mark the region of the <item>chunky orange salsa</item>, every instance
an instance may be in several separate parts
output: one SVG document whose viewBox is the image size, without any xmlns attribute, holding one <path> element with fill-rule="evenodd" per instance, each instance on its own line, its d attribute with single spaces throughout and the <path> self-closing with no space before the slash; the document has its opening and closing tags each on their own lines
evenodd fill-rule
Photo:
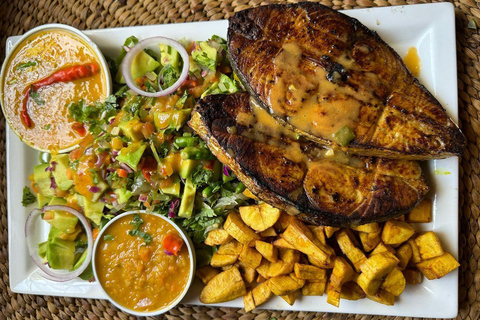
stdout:
<svg viewBox="0 0 480 320">
<path fill-rule="evenodd" d="M 92 48 L 74 34 L 64 30 L 54 29 L 37 32 L 33 34 L 22 42 L 15 50 L 7 63 L 4 78 L 1 83 L 3 95 L 2 99 L 4 112 L 10 126 L 24 142 L 39 149 L 52 151 L 65 149 L 78 143 L 82 136 L 72 119 L 68 115 L 68 106 L 82 99 L 86 105 L 92 104 L 97 101 L 103 101 L 107 95 L 106 73 L 102 68 L 98 57 Z"/>
<path fill-rule="evenodd" d="M 134 215 L 127 215 L 114 222 L 104 232 L 102 238 L 98 240 L 95 261 L 95 265 L 99 281 L 108 295 L 119 304 L 134 311 L 145 312 L 154 311 L 168 306 L 179 297 L 184 290 L 188 282 L 190 274 L 190 260 L 187 246 L 183 245 L 176 255 L 169 255 L 164 252 L 163 242 L 166 236 L 172 233 L 180 237 L 177 230 L 170 224 L 154 214 L 138 214 L 143 221 L 138 228 L 138 230 L 151 236 L 151 241 L 146 241 L 146 236 L 132 235 L 128 233 L 134 230 Z"/>
</svg>

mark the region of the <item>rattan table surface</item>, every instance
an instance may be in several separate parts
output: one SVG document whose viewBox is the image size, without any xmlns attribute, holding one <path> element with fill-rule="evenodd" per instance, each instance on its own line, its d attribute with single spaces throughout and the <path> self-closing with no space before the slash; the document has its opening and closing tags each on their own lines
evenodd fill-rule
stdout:
<svg viewBox="0 0 480 320">
<path fill-rule="evenodd" d="M 460 242 L 459 259 L 461 263 L 459 282 L 459 310 L 458 319 L 480 320 L 480 233 L 479 228 L 480 206 L 479 148 L 480 144 L 480 121 L 479 117 L 480 103 L 480 35 L 478 30 L 468 28 L 468 22 L 473 19 L 480 27 L 480 2 L 473 0 L 454 0 L 456 19 L 460 125 L 468 140 L 466 151 L 461 160 L 460 179 Z M 0 0 L 0 62 L 4 59 L 6 37 L 14 35 L 19 35 L 36 26 L 48 23 L 65 23 L 81 29 L 87 29 L 225 19 L 237 11 L 263 4 L 274 3 L 279 1 L 241 0 L 51 0 Z M 8 269 L 15 266 L 9 265 L 6 196 L 6 179 L 5 122 L 1 114 L 0 124 L 0 319 L 133 319 L 137 318 L 121 312 L 107 301 L 17 294 L 10 291 Z M 410 318 L 286 311 L 256 310 L 246 314 L 243 309 L 201 307 L 181 305 L 158 319 L 272 319 L 348 319 L 364 320 L 389 319 L 412 319 Z M 322 4 L 338 9 L 345 9 L 413 4 L 438 1 L 368 0 L 320 0 Z"/>
</svg>

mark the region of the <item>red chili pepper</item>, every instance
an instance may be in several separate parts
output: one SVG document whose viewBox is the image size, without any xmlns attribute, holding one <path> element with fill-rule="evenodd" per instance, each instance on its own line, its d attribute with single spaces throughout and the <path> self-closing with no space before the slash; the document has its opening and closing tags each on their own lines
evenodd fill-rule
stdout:
<svg viewBox="0 0 480 320">
<path fill-rule="evenodd" d="M 29 96 L 30 96 L 31 90 L 36 91 L 41 88 L 55 83 L 62 82 L 68 82 L 88 77 L 98 73 L 100 69 L 97 63 L 88 63 L 87 64 L 79 65 L 74 66 L 65 68 L 57 71 L 48 77 L 38 81 L 34 83 L 26 89 L 24 94 L 23 101 L 23 107 L 20 114 L 22 121 L 27 128 L 31 128 L 33 124 L 31 119 L 29 115 L 28 116 L 27 104 Z"/>
<path fill-rule="evenodd" d="M 179 252 L 184 243 L 183 239 L 174 233 L 169 232 L 165 237 L 163 241 L 163 245 L 164 249 L 174 254 L 174 255 L 178 255 Z"/>
<path fill-rule="evenodd" d="M 88 63 L 86 64 L 73 66 L 62 69 L 55 72 L 47 78 L 40 80 L 33 84 L 34 92 L 41 88 L 55 83 L 62 82 L 68 82 L 88 77 L 93 75 L 99 72 L 99 68 L 98 64 L 94 63 Z"/>
</svg>

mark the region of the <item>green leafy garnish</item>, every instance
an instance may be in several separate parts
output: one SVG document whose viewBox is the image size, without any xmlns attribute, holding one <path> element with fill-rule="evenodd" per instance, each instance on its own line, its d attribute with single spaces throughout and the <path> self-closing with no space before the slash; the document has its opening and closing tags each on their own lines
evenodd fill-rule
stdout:
<svg viewBox="0 0 480 320">
<path fill-rule="evenodd" d="M 44 130 L 50 130 L 51 126 L 51 124 L 49 124 L 44 126 L 41 128 Z"/>
<path fill-rule="evenodd" d="M 134 229 L 129 231 L 129 235 L 133 236 L 137 236 L 142 238 L 147 245 L 151 243 L 152 239 L 152 236 L 149 234 L 145 232 L 138 229 Z"/>
<path fill-rule="evenodd" d="M 130 37 L 126 39 L 124 43 L 120 53 L 116 60 L 115 60 L 117 68 L 119 67 L 123 60 L 123 59 L 127 53 L 124 48 L 124 47 L 128 47 L 130 48 L 134 46 L 138 43 L 138 39 L 134 36 L 130 36 Z"/>
<path fill-rule="evenodd" d="M 33 90 L 33 86 L 31 86 L 31 89 L 29 95 L 35 102 L 38 105 L 44 105 L 45 103 L 45 101 L 40 99 L 40 95 L 36 92 Z"/>
<path fill-rule="evenodd" d="M 36 202 L 36 196 L 31 192 L 29 187 L 25 186 L 23 190 L 22 203 L 22 205 L 26 207 L 27 206 L 31 204 Z"/>
<path fill-rule="evenodd" d="M 135 214 L 134 217 L 133 221 L 130 222 L 131 226 L 132 224 L 136 230 L 137 229 L 144 223 L 144 221 L 140 216 L 139 214 Z"/>
<path fill-rule="evenodd" d="M 198 166 L 192 173 L 192 181 L 194 185 L 198 187 L 199 186 L 205 185 L 211 182 L 213 175 L 213 171 L 208 169 L 203 168 L 202 166 Z"/>
<path fill-rule="evenodd" d="M 174 68 L 171 64 L 168 64 L 162 68 L 159 74 L 160 83 L 162 88 L 162 89 L 166 89 L 173 85 L 178 79 L 179 78 L 179 74 L 178 70 Z"/>
<path fill-rule="evenodd" d="M 147 245 L 151 243 L 152 239 L 151 235 L 139 229 L 140 227 L 144 222 L 144 221 L 140 216 L 139 214 L 135 214 L 134 217 L 133 221 L 129 223 L 134 226 L 134 229 L 129 231 L 128 234 L 132 236 L 137 236 L 142 238 Z"/>
<path fill-rule="evenodd" d="M 21 64 L 17 66 L 17 70 L 19 70 L 34 66 L 38 65 L 36 61 L 27 61 L 29 62 L 21 63 Z"/>
<path fill-rule="evenodd" d="M 114 240 L 114 237 L 112 235 L 108 234 L 107 234 L 103 236 L 103 239 L 106 241 L 110 241 Z"/>
</svg>

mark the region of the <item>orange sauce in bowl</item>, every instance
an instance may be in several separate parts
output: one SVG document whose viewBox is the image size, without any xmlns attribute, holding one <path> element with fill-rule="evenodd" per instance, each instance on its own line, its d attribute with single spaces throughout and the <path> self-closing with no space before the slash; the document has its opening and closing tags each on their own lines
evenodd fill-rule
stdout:
<svg viewBox="0 0 480 320">
<path fill-rule="evenodd" d="M 98 57 L 95 52 L 84 40 L 72 33 L 65 30 L 51 29 L 32 34 L 17 47 L 9 60 L 1 83 L 3 95 L 3 110 L 10 126 L 21 139 L 28 144 L 39 149 L 53 151 L 61 150 L 77 144 L 83 137 L 72 128 L 74 120 L 69 117 L 68 106 L 83 99 L 85 104 L 89 105 L 97 101 L 103 101 L 107 96 L 106 72 L 102 68 Z M 21 114 L 25 92 L 31 85 L 47 78 L 59 70 L 89 63 L 95 63 L 100 67 L 100 71 L 90 76 L 71 81 L 58 82 L 39 88 L 36 92 L 36 99 L 28 98 L 26 106 L 27 112 L 32 121 L 32 127 L 27 127 L 22 121 Z"/>
<path fill-rule="evenodd" d="M 152 236 L 151 242 L 147 245 L 142 237 L 129 235 L 129 232 L 135 227 L 131 224 L 135 215 L 127 215 L 117 220 L 106 229 L 99 240 L 95 254 L 95 264 L 98 280 L 110 298 L 119 304 L 129 309 L 139 312 L 149 312 L 158 310 L 168 306 L 178 298 L 186 288 L 190 277 L 190 260 L 187 245 L 183 245 L 177 256 L 165 254 L 162 243 L 165 236 L 172 232 L 181 237 L 176 229 L 169 223 L 156 215 L 139 213 L 139 217 L 145 221 L 140 226 L 140 230 Z"/>
</svg>

